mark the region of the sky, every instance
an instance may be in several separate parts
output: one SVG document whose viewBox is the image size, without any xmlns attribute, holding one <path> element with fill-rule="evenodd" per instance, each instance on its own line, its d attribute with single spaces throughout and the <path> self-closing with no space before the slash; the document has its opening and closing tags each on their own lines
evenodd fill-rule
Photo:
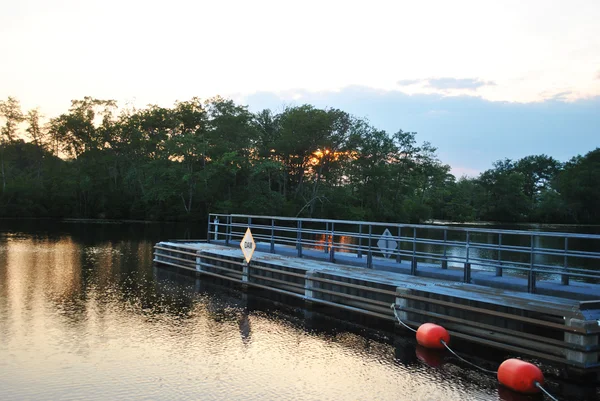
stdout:
<svg viewBox="0 0 600 401">
<path fill-rule="evenodd" d="M 205 98 L 221 95 L 247 105 L 254 111 L 267 107 L 278 111 L 287 105 L 311 103 L 321 107 L 336 107 L 368 120 L 377 128 L 418 132 L 417 139 L 436 145 L 441 160 L 451 165 L 455 175 L 474 175 L 491 167 L 494 160 L 544 153 L 564 161 L 600 146 L 600 3 L 596 0 L 413 1 L 317 1 L 223 0 L 219 1 L 89 0 L 11 0 L 0 2 L 0 100 L 14 95 L 26 110 L 37 106 L 49 118 L 67 110 L 71 100 L 86 96 L 117 100 L 121 106 L 156 104 L 167 106 L 194 96 Z"/>
</svg>

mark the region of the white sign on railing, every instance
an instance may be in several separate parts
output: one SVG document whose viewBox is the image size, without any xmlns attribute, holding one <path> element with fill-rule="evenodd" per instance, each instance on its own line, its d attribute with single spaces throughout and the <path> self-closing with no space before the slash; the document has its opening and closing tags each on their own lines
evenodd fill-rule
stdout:
<svg viewBox="0 0 600 401">
<path fill-rule="evenodd" d="M 249 263 L 252 258 L 256 245 L 251 232 L 250 228 L 248 228 L 240 244 L 241 249 L 243 253 L 247 263 Z"/>
<path fill-rule="evenodd" d="M 378 246 L 383 255 L 387 258 L 393 253 L 396 248 L 398 244 L 394 239 L 390 231 L 387 228 L 381 236 L 377 243 Z"/>
</svg>

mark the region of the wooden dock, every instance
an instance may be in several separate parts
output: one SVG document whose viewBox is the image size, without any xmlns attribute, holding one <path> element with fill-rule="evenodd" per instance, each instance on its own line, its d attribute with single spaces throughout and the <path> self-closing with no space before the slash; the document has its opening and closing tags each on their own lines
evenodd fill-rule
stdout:
<svg viewBox="0 0 600 401">
<path fill-rule="evenodd" d="M 425 322 L 435 322 L 447 328 L 452 337 L 505 350 L 515 354 L 537 358 L 588 372 L 600 370 L 600 293 L 595 293 L 595 284 L 583 285 L 585 296 L 563 297 L 476 284 L 469 273 L 468 282 L 406 274 L 396 270 L 376 269 L 344 262 L 345 255 L 337 254 L 333 264 L 330 254 L 319 251 L 311 259 L 309 251 L 282 245 L 276 253 L 272 242 L 259 243 L 250 264 L 245 262 L 238 242 L 230 238 L 210 242 L 202 241 L 169 241 L 156 244 L 154 261 L 158 264 L 188 270 L 200 275 L 210 276 L 242 285 L 302 299 L 308 304 L 322 305 L 372 316 L 392 322 L 395 318 L 391 305 L 395 307 L 404 322 L 416 327 Z M 529 280 L 526 289 L 537 289 Z M 416 264 L 410 264 L 409 269 L 416 270 Z M 373 256 L 365 263 L 373 263 Z M 578 288 L 571 283 L 567 287 Z"/>
</svg>

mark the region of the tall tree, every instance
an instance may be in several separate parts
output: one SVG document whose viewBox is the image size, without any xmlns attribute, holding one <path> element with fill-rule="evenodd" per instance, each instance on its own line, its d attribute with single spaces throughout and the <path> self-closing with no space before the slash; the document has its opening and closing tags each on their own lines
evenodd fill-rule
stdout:
<svg viewBox="0 0 600 401">
<path fill-rule="evenodd" d="M 561 163 L 551 157 L 544 155 L 533 155 L 522 158 L 514 164 L 514 170 L 522 174 L 524 179 L 523 192 L 525 196 L 529 199 L 531 214 L 534 214 L 544 192 L 551 190 L 553 181 L 561 168 Z"/>
<path fill-rule="evenodd" d="M 0 101 L 0 115 L 4 120 L 4 125 L 0 130 L 0 171 L 2 175 L 2 191 L 6 192 L 6 170 L 4 154 L 4 149 L 7 144 L 14 142 L 17 136 L 18 125 L 24 120 L 23 112 L 22 114 L 20 103 L 17 99 L 9 96 L 6 101 Z"/>
<path fill-rule="evenodd" d="M 40 120 L 41 116 L 38 109 L 29 110 L 25 118 L 28 124 L 26 131 L 32 142 L 38 149 L 37 172 L 37 178 L 41 183 L 42 168 L 42 164 L 46 146 L 45 130 L 40 124 Z"/>
</svg>

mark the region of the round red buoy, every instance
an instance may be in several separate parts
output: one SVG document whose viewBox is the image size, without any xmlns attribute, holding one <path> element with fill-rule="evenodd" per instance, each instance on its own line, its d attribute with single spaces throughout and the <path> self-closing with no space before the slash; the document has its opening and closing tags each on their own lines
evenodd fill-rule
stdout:
<svg viewBox="0 0 600 401">
<path fill-rule="evenodd" d="M 543 374 L 538 367 L 530 363 L 517 359 L 512 358 L 503 362 L 498 369 L 497 377 L 501 384 L 517 392 L 529 394 L 538 392 L 541 390 L 536 386 L 536 382 L 543 386 L 544 380 Z"/>
<path fill-rule="evenodd" d="M 450 338 L 449 334 L 446 329 L 441 326 L 431 323 L 423 323 L 418 329 L 416 333 L 416 337 L 418 344 L 428 348 L 439 349 L 443 349 L 445 346 L 441 343 L 442 339 L 446 344 L 450 344 Z"/>
<path fill-rule="evenodd" d="M 441 366 L 445 363 L 443 351 L 427 348 L 420 345 L 417 345 L 415 350 L 417 358 L 424 363 L 431 367 L 436 368 Z"/>
</svg>

